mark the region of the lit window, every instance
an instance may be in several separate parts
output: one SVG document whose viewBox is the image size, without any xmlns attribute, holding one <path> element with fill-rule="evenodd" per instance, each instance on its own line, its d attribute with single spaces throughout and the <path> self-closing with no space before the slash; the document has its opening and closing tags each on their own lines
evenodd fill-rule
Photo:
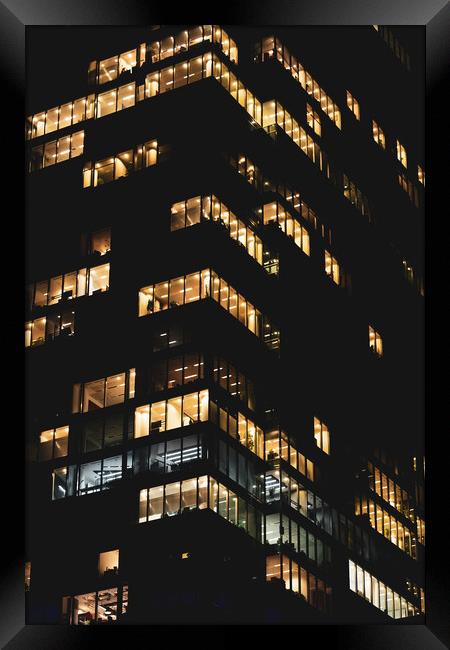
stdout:
<svg viewBox="0 0 450 650">
<path fill-rule="evenodd" d="M 421 184 L 425 186 L 425 172 L 423 168 L 419 164 L 417 167 L 417 173 L 418 179 Z"/>
<path fill-rule="evenodd" d="M 104 255 L 111 250 L 111 228 L 105 228 L 94 232 L 90 234 L 89 238 L 88 247 L 88 254 Z"/>
<path fill-rule="evenodd" d="M 89 270 L 88 291 L 88 295 L 90 296 L 94 294 L 103 292 L 108 291 L 109 287 L 109 283 L 110 263 L 95 267 L 94 267 Z"/>
<path fill-rule="evenodd" d="M 81 412 L 85 413 L 93 410 L 102 409 L 118 403 L 122 403 L 127 399 L 132 399 L 134 395 L 135 369 L 129 371 L 97 380 L 74 385 L 73 390 L 73 397 L 72 412 L 77 413 Z"/>
<path fill-rule="evenodd" d="M 325 452 L 325 453 L 330 454 L 330 433 L 328 427 L 321 421 L 318 418 L 314 417 L 314 436 L 317 446 Z"/>
<path fill-rule="evenodd" d="M 310 241 L 308 231 L 299 223 L 298 219 L 294 218 L 289 212 L 285 210 L 281 204 L 276 202 L 263 205 L 263 221 L 264 225 L 271 223 L 276 223 L 284 233 L 293 239 L 295 243 L 305 254 L 310 255 Z"/>
<path fill-rule="evenodd" d="M 99 553 L 98 567 L 99 575 L 104 576 L 117 575 L 119 568 L 119 550 L 117 549 L 115 550 L 107 551 Z"/>
<path fill-rule="evenodd" d="M 68 452 L 68 447 L 69 427 L 67 426 L 61 427 L 41 432 L 39 439 L 39 460 L 43 461 L 55 458 L 66 456 Z"/>
<path fill-rule="evenodd" d="M 60 336 L 68 336 L 73 335 L 75 330 L 74 325 L 74 311 L 67 311 L 60 314 L 52 314 L 47 317 L 42 317 L 25 323 L 25 347 L 36 346 L 42 344 L 47 341 L 54 340 Z"/>
<path fill-rule="evenodd" d="M 119 57 L 115 56 L 101 61 L 99 63 L 98 84 L 103 84 L 113 80 L 117 78 L 118 72 L 118 58 Z"/>
<path fill-rule="evenodd" d="M 386 142 L 384 133 L 377 123 L 373 120 L 372 119 L 372 123 L 373 137 L 375 142 L 384 149 L 386 148 Z"/>
<path fill-rule="evenodd" d="M 321 136 L 321 124 L 320 119 L 318 115 L 308 103 L 306 104 L 307 122 L 311 129 L 312 128 L 317 135 Z"/>
<path fill-rule="evenodd" d="M 407 166 L 407 156 L 405 147 L 397 140 L 396 142 L 397 156 L 398 161 L 406 168 Z"/>
<path fill-rule="evenodd" d="M 194 393 L 138 407 L 135 411 L 134 432 L 134 437 L 137 438 L 160 432 L 191 425 L 199 422 L 208 420 L 208 414 L 209 394 L 207 389 Z"/>
<path fill-rule="evenodd" d="M 73 625 L 88 625 L 96 623 L 115 623 L 120 617 L 127 612 L 128 602 L 128 587 L 126 586 L 113 587 L 100 591 L 68 597 L 66 595 L 62 600 L 62 610 L 63 622 Z"/>
<path fill-rule="evenodd" d="M 333 281 L 333 282 L 339 286 L 340 282 L 340 268 L 338 263 L 336 259 L 325 249 L 325 272 Z"/>
<path fill-rule="evenodd" d="M 31 587 L 31 562 L 27 561 L 29 562 L 25 562 L 25 591 L 29 591 Z"/>
<path fill-rule="evenodd" d="M 347 102 L 347 106 L 354 114 L 357 119 L 360 120 L 360 109 L 358 101 L 354 98 L 352 94 L 347 90 L 346 92 Z"/>
<path fill-rule="evenodd" d="M 369 325 L 369 347 L 372 353 L 379 357 L 383 356 L 383 346 L 382 339 L 380 335 L 373 327 Z"/>
<path fill-rule="evenodd" d="M 29 171 L 31 172 L 45 168 L 78 156 L 82 155 L 84 147 L 84 131 L 80 131 L 47 143 L 32 148 L 29 165 Z"/>
</svg>

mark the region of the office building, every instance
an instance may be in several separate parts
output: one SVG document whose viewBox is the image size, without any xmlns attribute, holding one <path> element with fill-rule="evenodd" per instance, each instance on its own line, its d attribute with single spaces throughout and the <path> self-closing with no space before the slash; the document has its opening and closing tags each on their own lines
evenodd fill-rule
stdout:
<svg viewBox="0 0 450 650">
<path fill-rule="evenodd" d="M 27 370 L 27 619 L 29 623 L 108 624 L 221 624 L 424 623 L 424 454 L 422 420 L 422 327 L 424 295 L 422 241 L 425 174 L 421 128 L 421 53 L 415 29 L 372 26 L 348 28 L 257 28 L 213 25 L 155 26 L 146 28 L 39 30 L 32 34 L 29 50 L 29 91 L 25 137 L 28 150 L 28 252 L 25 339 Z"/>
</svg>

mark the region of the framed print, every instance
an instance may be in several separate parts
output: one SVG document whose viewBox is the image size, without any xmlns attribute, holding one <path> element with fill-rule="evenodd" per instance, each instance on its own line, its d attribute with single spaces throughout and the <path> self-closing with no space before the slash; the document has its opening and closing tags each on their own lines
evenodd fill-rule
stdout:
<svg viewBox="0 0 450 650">
<path fill-rule="evenodd" d="M 274 632 L 285 627 L 300 639 L 340 648 L 448 648 L 443 517 L 445 457 L 429 417 L 435 392 L 430 381 L 430 215 L 441 211 L 435 159 L 442 146 L 443 77 L 448 54 L 448 8 L 440 1 L 364 7 L 259 2 L 224 6 L 213 21 L 139 2 L 8 2 L 0 5 L 8 204 L 4 238 L 23 250 L 23 277 L 8 255 L 3 274 L 21 286 L 4 292 L 9 333 L 5 343 L 25 327 L 23 372 L 8 380 L 5 456 L 11 472 L 6 483 L 4 578 L 2 582 L 2 643 L 7 649 L 72 647 L 109 642 L 112 636 L 146 642 L 149 634 L 260 627 Z M 25 302 L 10 310 L 9 300 L 23 291 Z"/>
</svg>

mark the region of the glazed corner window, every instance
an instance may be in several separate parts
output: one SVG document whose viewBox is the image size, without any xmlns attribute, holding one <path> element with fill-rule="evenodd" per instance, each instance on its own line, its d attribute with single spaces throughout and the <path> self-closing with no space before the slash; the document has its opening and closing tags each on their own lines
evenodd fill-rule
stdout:
<svg viewBox="0 0 450 650">
<path fill-rule="evenodd" d="M 135 368 L 128 371 L 97 380 L 74 385 L 73 390 L 73 394 L 72 413 L 84 413 L 122 403 L 127 399 L 133 399 L 135 392 Z"/>
<path fill-rule="evenodd" d="M 40 433 L 39 440 L 39 461 L 43 461 L 55 458 L 66 456 L 68 452 L 68 445 L 69 427 L 67 426 L 57 428 L 44 431 Z"/>
<path fill-rule="evenodd" d="M 119 549 L 99 553 L 98 567 L 98 571 L 100 576 L 104 576 L 117 575 L 119 568 Z"/>
<path fill-rule="evenodd" d="M 397 158 L 400 163 L 406 168 L 407 168 L 407 156 L 405 147 L 397 140 L 396 143 Z"/>
<path fill-rule="evenodd" d="M 376 143 L 384 149 L 386 148 L 386 144 L 385 137 L 384 133 L 377 123 L 373 120 L 372 119 L 372 124 L 373 138 Z"/>
<path fill-rule="evenodd" d="M 369 325 L 369 347 L 372 353 L 379 357 L 383 356 L 383 348 L 382 339 L 380 335 L 373 327 Z"/>
<path fill-rule="evenodd" d="M 314 417 L 314 436 L 317 446 L 323 451 L 328 454 L 330 454 L 330 434 L 327 426 L 322 422 L 318 418 Z"/>
<path fill-rule="evenodd" d="M 325 250 L 325 271 L 328 276 L 339 286 L 340 282 L 340 270 L 339 265 L 337 261 L 329 252 Z"/>
<path fill-rule="evenodd" d="M 349 91 L 346 92 L 347 102 L 347 106 L 354 114 L 357 119 L 360 120 L 360 109 L 359 104 Z"/>
<path fill-rule="evenodd" d="M 101 256 L 107 254 L 111 249 L 111 228 L 105 228 L 91 233 L 89 239 L 88 254 L 96 254 Z"/>
<path fill-rule="evenodd" d="M 423 168 L 419 165 L 417 167 L 417 174 L 418 180 L 421 184 L 425 186 L 425 172 Z"/>
</svg>

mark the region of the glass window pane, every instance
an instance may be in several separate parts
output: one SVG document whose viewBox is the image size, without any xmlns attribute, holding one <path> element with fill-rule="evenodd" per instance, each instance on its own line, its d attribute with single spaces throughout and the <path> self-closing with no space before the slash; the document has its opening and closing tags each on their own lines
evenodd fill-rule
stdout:
<svg viewBox="0 0 450 650">
<path fill-rule="evenodd" d="M 45 134 L 58 130 L 58 123 L 59 107 L 55 107 L 47 111 L 46 118 Z"/>
<path fill-rule="evenodd" d="M 120 53 L 119 62 L 119 74 L 125 71 L 130 73 L 135 65 L 136 65 L 137 61 L 136 53 L 136 49 L 134 49 L 121 54 Z"/>
<path fill-rule="evenodd" d="M 169 286 L 169 282 L 162 282 L 155 285 L 154 296 L 154 305 L 153 310 L 155 311 L 164 310 L 168 308 L 169 300 L 169 292 L 168 294 Z"/>
<path fill-rule="evenodd" d="M 181 412 L 182 408 L 182 397 L 177 397 L 167 401 L 167 422 L 166 429 L 168 430 L 180 427 L 182 424 Z"/>
<path fill-rule="evenodd" d="M 163 511 L 163 486 L 160 486 L 149 489 L 149 514 L 148 519 L 149 521 L 161 518 Z"/>
<path fill-rule="evenodd" d="M 173 463 L 170 454 L 165 455 L 165 442 L 154 444 L 150 447 L 150 456 L 149 467 L 150 471 L 157 472 L 163 472 L 165 469 L 165 460 L 167 457 L 166 467 L 169 472 Z"/>
<path fill-rule="evenodd" d="M 64 275 L 64 280 L 62 298 L 67 299 L 77 297 L 76 290 L 77 276 L 77 272 L 69 273 Z"/>
<path fill-rule="evenodd" d="M 71 137 L 67 136 L 62 138 L 59 138 L 57 146 L 57 162 L 59 163 L 66 160 L 70 159 L 70 143 Z"/>
<path fill-rule="evenodd" d="M 98 450 L 102 448 L 103 442 L 103 419 L 96 418 L 87 422 L 86 423 L 83 428 L 83 433 L 82 437 L 83 441 L 83 451 L 88 452 Z"/>
<path fill-rule="evenodd" d="M 125 373 L 122 373 L 116 376 L 111 376 L 107 378 L 106 383 L 106 406 L 109 406 L 120 403 L 123 403 L 125 398 Z"/>
<path fill-rule="evenodd" d="M 68 451 L 68 444 L 69 426 L 55 428 L 54 445 L 54 457 L 56 458 L 61 457 L 67 455 Z"/>
<path fill-rule="evenodd" d="M 170 516 L 179 514 L 180 508 L 180 482 L 176 482 L 165 486 L 165 515 Z"/>
<path fill-rule="evenodd" d="M 123 439 L 123 413 L 114 413 L 109 415 L 105 419 L 104 444 L 105 447 L 113 446 L 121 443 Z"/>
<path fill-rule="evenodd" d="M 73 158 L 83 154 L 84 146 L 84 131 L 80 131 L 71 135 L 71 140 L 70 149 L 71 149 L 70 153 L 70 157 Z"/>
<path fill-rule="evenodd" d="M 117 110 L 119 111 L 135 105 L 135 84 L 133 83 L 119 87 L 118 92 L 118 103 Z"/>
<path fill-rule="evenodd" d="M 199 417 L 198 406 L 198 393 L 194 393 L 189 395 L 184 396 L 183 401 L 183 425 L 186 426 L 193 423 L 197 422 Z"/>
<path fill-rule="evenodd" d="M 53 141 L 45 144 L 44 147 L 44 153 L 43 166 L 46 167 L 50 166 L 56 163 L 56 155 L 57 141 Z"/>
<path fill-rule="evenodd" d="M 150 433 L 155 432 L 164 431 L 166 428 L 166 401 L 161 401 L 151 404 L 151 410 Z"/>
<path fill-rule="evenodd" d="M 200 298 L 200 273 L 194 273 L 186 276 L 185 291 L 185 302 L 187 303 L 199 300 Z"/>
<path fill-rule="evenodd" d="M 102 480 L 103 485 L 122 479 L 122 456 L 116 456 L 114 457 L 104 459 L 103 463 Z"/>
<path fill-rule="evenodd" d="M 172 205 L 171 210 L 171 229 L 172 231 L 186 227 L 185 226 L 185 220 L 186 212 L 185 201 L 181 201 Z"/>
<path fill-rule="evenodd" d="M 144 489 L 140 491 L 139 508 L 139 523 L 143 523 L 143 522 L 147 521 L 147 517 L 148 495 L 148 489 Z"/>
<path fill-rule="evenodd" d="M 197 479 L 193 478 L 182 482 L 181 511 L 183 512 L 197 507 Z"/>
<path fill-rule="evenodd" d="M 43 431 L 40 435 L 39 458 L 40 461 L 50 460 L 53 456 L 53 448 L 54 430 L 52 429 L 47 431 Z"/>
<path fill-rule="evenodd" d="M 173 388 L 179 386 L 183 384 L 183 356 L 169 359 L 168 362 L 167 385 L 168 388 Z"/>
<path fill-rule="evenodd" d="M 84 384 L 83 405 L 83 412 L 87 412 L 93 410 L 104 407 L 104 401 L 105 379 L 93 381 Z"/>
<path fill-rule="evenodd" d="M 75 124 L 84 120 L 85 119 L 86 99 L 82 97 L 81 99 L 75 100 L 73 104 L 73 109 L 72 124 Z"/>
<path fill-rule="evenodd" d="M 50 292 L 48 304 L 53 304 L 58 303 L 62 296 L 62 276 L 58 276 L 50 280 Z"/>
<path fill-rule="evenodd" d="M 192 382 L 196 380 L 200 377 L 200 359 L 198 354 L 187 354 L 184 356 L 183 383 L 186 384 Z"/>
<path fill-rule="evenodd" d="M 118 72 L 118 55 L 110 58 L 100 61 L 99 66 L 98 83 L 103 84 L 113 80 L 117 78 Z"/>
<path fill-rule="evenodd" d="M 110 182 L 114 179 L 114 158 L 107 158 L 109 159 L 104 159 L 95 163 L 94 174 L 94 187 Z"/>
<path fill-rule="evenodd" d="M 96 253 L 100 255 L 103 255 L 109 252 L 111 248 L 111 232 L 110 228 L 106 228 L 92 233 L 90 240 L 90 244 L 89 253 Z"/>
<path fill-rule="evenodd" d="M 200 197 L 193 197 L 195 198 L 188 199 L 186 203 L 186 226 L 190 226 L 200 222 L 200 217 L 201 201 Z"/>
<path fill-rule="evenodd" d="M 207 508 L 208 504 L 208 476 L 201 476 L 198 480 L 198 505 L 199 509 Z"/>
<path fill-rule="evenodd" d="M 221 484 L 219 484 L 218 505 L 218 514 L 228 520 L 228 489 Z"/>
<path fill-rule="evenodd" d="M 89 274 L 89 295 L 91 295 L 105 291 L 109 290 L 109 277 L 110 267 L 109 263 L 103 265 L 91 268 Z"/>
<path fill-rule="evenodd" d="M 99 491 L 101 486 L 101 461 L 94 461 L 96 462 L 87 463 L 80 466 L 78 489 L 78 494 L 84 494 L 92 492 Z"/>
<path fill-rule="evenodd" d="M 184 301 L 184 276 L 170 280 L 169 289 L 169 306 L 174 307 L 182 305 Z"/>
<path fill-rule="evenodd" d="M 115 112 L 116 110 L 117 90 L 115 89 L 98 95 L 97 100 L 97 118 L 99 118 Z"/>
</svg>

